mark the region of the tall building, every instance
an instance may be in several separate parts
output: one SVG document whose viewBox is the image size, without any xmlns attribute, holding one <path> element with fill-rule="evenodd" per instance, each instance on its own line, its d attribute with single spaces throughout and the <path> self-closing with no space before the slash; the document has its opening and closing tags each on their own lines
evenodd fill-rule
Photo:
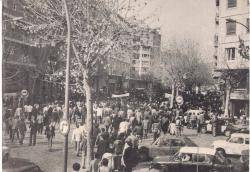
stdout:
<svg viewBox="0 0 250 172">
<path fill-rule="evenodd" d="M 161 36 L 157 30 L 156 29 L 144 28 L 141 27 L 138 32 L 134 33 L 133 40 L 134 46 L 133 55 L 131 60 L 132 64 L 131 69 L 131 73 L 135 76 L 139 77 L 140 78 L 141 76 L 149 74 L 152 69 L 152 67 L 157 60 L 160 60 L 161 40 Z"/>
<path fill-rule="evenodd" d="M 55 91 L 50 88 L 53 88 L 52 83 L 44 82 L 42 80 L 42 75 L 45 69 L 44 67 L 48 56 L 52 50 L 51 48 L 41 47 L 41 43 L 34 37 L 18 27 L 14 22 L 22 22 L 28 25 L 30 24 L 25 15 L 23 7 L 20 0 L 3 0 L 3 4 L 2 8 L 3 14 L 2 18 L 3 38 L 3 51 L 2 58 L 3 76 L 2 80 L 3 86 L 3 96 L 6 101 L 15 106 L 17 106 L 18 97 L 20 97 L 21 90 L 27 90 L 29 93 L 29 98 L 28 98 L 31 103 L 36 103 L 41 102 L 46 100 L 38 100 L 39 98 L 43 98 L 52 96 Z"/>
<path fill-rule="evenodd" d="M 217 8 L 215 20 L 216 30 L 214 44 L 215 48 L 214 61 L 214 66 L 217 72 L 219 72 L 222 74 L 230 71 L 232 75 L 241 72 L 241 76 L 237 77 L 238 81 L 235 87 L 225 88 L 225 93 L 229 93 L 228 97 L 229 99 L 229 115 L 239 116 L 243 111 L 247 113 L 249 112 L 249 73 L 249 59 L 243 58 L 239 51 L 240 39 L 244 40 L 244 45 L 245 43 L 247 49 L 249 49 L 249 11 L 250 7 L 249 4 L 250 0 L 214 0 Z M 226 104 L 226 97 L 225 102 Z"/>
</svg>

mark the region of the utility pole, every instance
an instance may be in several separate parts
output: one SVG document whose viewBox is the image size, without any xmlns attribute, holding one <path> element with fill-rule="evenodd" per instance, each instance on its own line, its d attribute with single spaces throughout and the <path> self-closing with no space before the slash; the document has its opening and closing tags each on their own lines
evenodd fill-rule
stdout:
<svg viewBox="0 0 250 172">
<path fill-rule="evenodd" d="M 66 18 L 67 24 L 67 37 L 66 41 L 67 47 L 66 66 L 66 73 L 65 90 L 65 111 L 63 117 L 64 120 L 68 121 L 69 105 L 69 84 L 70 66 L 70 56 L 71 38 L 71 30 L 70 19 L 68 9 L 67 0 L 63 0 L 65 11 Z M 63 136 L 65 137 L 64 146 L 64 172 L 67 172 L 67 168 L 68 152 L 68 133 L 67 133 Z"/>
</svg>

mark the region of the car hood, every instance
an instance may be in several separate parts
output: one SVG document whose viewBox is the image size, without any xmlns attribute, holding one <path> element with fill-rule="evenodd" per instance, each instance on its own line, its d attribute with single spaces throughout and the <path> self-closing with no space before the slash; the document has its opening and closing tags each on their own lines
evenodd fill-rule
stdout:
<svg viewBox="0 0 250 172">
<path fill-rule="evenodd" d="M 227 142 L 224 140 L 217 140 L 213 142 L 213 146 L 225 144 Z"/>
</svg>

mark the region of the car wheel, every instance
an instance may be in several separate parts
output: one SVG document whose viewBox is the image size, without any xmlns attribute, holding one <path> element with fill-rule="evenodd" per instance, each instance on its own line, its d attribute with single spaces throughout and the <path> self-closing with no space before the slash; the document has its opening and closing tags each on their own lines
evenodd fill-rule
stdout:
<svg viewBox="0 0 250 172">
<path fill-rule="evenodd" d="M 231 131 L 227 131 L 229 130 L 225 131 L 225 135 L 226 137 L 230 137 L 231 133 Z"/>
<path fill-rule="evenodd" d="M 226 157 L 226 153 L 224 149 L 223 148 L 220 148 L 216 149 L 217 152 L 223 156 Z"/>
</svg>

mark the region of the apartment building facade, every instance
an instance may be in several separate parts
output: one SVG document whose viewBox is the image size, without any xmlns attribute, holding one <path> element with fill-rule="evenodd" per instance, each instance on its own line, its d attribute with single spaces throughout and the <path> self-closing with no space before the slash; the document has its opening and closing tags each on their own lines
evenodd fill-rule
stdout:
<svg viewBox="0 0 250 172">
<path fill-rule="evenodd" d="M 232 75 L 240 72 L 241 76 L 237 77 L 238 81 L 237 80 L 236 86 L 232 86 L 224 88 L 225 96 L 224 102 L 225 106 L 229 105 L 229 115 L 238 116 L 243 113 L 248 113 L 249 111 L 249 71 L 249 59 L 244 58 L 239 51 L 240 40 L 243 40 L 247 50 L 249 47 L 250 40 L 249 29 L 249 8 L 250 10 L 249 0 L 215 0 L 216 8 L 215 20 L 216 32 L 214 38 L 214 48 L 215 46 L 214 63 L 215 71 L 222 73 L 219 79 L 223 73 L 230 71 Z M 228 102 L 226 101 L 228 92 Z"/>
<path fill-rule="evenodd" d="M 134 34 L 133 38 L 133 42 L 134 46 L 133 55 L 131 60 L 132 64 L 131 69 L 133 75 L 134 73 L 134 76 L 140 77 L 149 73 L 156 60 L 160 60 L 161 40 L 161 36 L 158 31 L 159 30 L 153 29 L 145 28 L 141 28 L 138 32 Z"/>
</svg>

